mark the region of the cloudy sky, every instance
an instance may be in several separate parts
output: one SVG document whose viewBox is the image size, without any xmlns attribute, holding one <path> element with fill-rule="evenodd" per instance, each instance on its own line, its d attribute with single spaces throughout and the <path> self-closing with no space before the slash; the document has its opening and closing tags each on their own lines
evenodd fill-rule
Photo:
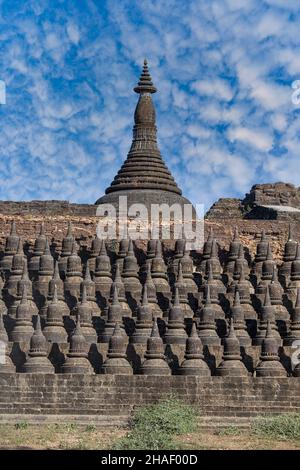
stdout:
<svg viewBox="0 0 300 470">
<path fill-rule="evenodd" d="M 207 209 L 218 197 L 241 197 L 254 183 L 284 181 L 300 185 L 300 105 L 293 104 L 291 83 L 300 78 L 300 8 L 297 0 L 190 0 L 26 0 L 0 0 L 0 79 L 6 83 L 6 104 L 0 106 L 0 200 L 65 199 L 75 202 L 94 202 L 110 183 L 129 150 L 133 117 L 137 95 L 131 91 L 138 78 L 144 57 L 148 58 L 151 73 L 158 92 L 154 97 L 157 113 L 159 145 L 163 156 L 186 196 L 196 203 L 204 202 Z"/>
</svg>

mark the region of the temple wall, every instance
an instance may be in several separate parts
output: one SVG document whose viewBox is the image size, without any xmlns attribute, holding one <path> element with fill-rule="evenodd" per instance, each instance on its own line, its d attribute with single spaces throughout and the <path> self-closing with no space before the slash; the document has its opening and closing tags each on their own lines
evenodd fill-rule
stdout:
<svg viewBox="0 0 300 470">
<path fill-rule="evenodd" d="M 220 423 L 225 425 L 225 419 L 237 419 L 262 415 L 272 415 L 277 413 L 300 412 L 300 378 L 292 377 L 290 357 L 293 351 L 291 347 L 281 347 L 279 351 L 280 359 L 290 376 L 286 378 L 253 378 L 252 373 L 258 363 L 261 347 L 255 346 L 241 349 L 242 357 L 250 375 L 245 378 L 231 378 L 212 376 L 208 378 L 176 375 L 180 364 L 184 358 L 184 345 L 165 345 L 166 359 L 174 375 L 154 376 L 143 376 L 139 374 L 145 351 L 145 345 L 127 345 L 127 357 L 133 368 L 134 375 L 104 375 L 101 371 L 101 367 L 106 358 L 108 346 L 107 342 L 90 345 L 89 358 L 96 375 L 62 374 L 59 369 L 65 359 L 68 348 L 67 344 L 49 344 L 48 355 L 55 367 L 56 374 L 29 374 L 25 373 L 7 374 L 0 373 L 0 422 L 76 422 L 82 424 L 91 423 L 105 426 L 109 425 L 114 426 L 126 425 L 133 409 L 139 406 L 155 402 L 169 394 L 177 395 L 181 399 L 196 406 L 200 416 L 212 417 Z M 223 346 L 204 347 L 204 357 L 213 374 L 222 360 Z M 28 344 L 10 343 L 11 356 L 19 371 L 22 367 L 28 353 Z"/>
<path fill-rule="evenodd" d="M 73 232 L 79 245 L 83 247 L 89 247 L 96 232 L 97 219 L 95 215 L 96 205 L 80 204 L 72 204 L 67 201 L 47 201 L 13 202 L 0 201 L 0 251 L 4 246 L 6 237 L 9 233 L 12 219 L 16 221 L 17 231 L 23 238 L 24 242 L 30 250 L 38 234 L 41 222 L 45 223 L 45 232 L 52 246 L 59 251 L 61 247 L 61 242 L 66 233 L 68 220 L 72 222 Z M 290 220 L 250 220 L 242 218 L 242 213 L 235 209 L 231 210 L 232 204 L 226 205 L 227 200 L 223 200 L 223 207 L 219 212 L 215 209 L 207 214 L 205 222 L 205 237 L 212 226 L 221 249 L 228 249 L 235 225 L 239 230 L 241 241 L 249 249 L 250 254 L 254 254 L 257 242 L 263 229 L 265 230 L 271 242 L 274 259 L 281 259 L 284 244 L 286 240 Z M 300 220 L 292 220 L 294 240 L 300 241 Z M 146 246 L 137 241 L 137 245 Z M 171 249 L 174 244 L 171 242 Z"/>
<path fill-rule="evenodd" d="M 96 206 L 85 204 L 72 204 L 67 201 L 40 201 L 20 202 L 0 201 L 0 249 L 3 249 L 6 237 L 9 233 L 10 229 L 11 221 L 15 220 L 18 233 L 23 237 L 23 241 L 31 248 L 39 232 L 40 223 L 44 222 L 46 234 L 51 244 L 60 248 L 62 239 L 66 235 L 68 221 L 72 222 L 75 236 L 79 244 L 83 246 L 89 246 L 92 238 L 94 238 L 96 230 Z"/>
<path fill-rule="evenodd" d="M 267 379 L 255 378 L 228 378 L 214 377 L 206 379 L 195 377 L 172 376 L 168 377 L 136 375 L 132 376 L 110 375 L 64 375 L 0 374 L 0 411 L 1 421 L 12 422 L 17 419 L 29 422 L 40 420 L 44 422 L 54 421 L 63 415 L 66 422 L 75 415 L 96 424 L 124 424 L 135 407 L 157 402 L 161 398 L 171 393 L 176 395 L 184 401 L 195 405 L 201 416 L 228 417 L 244 417 L 260 415 L 272 415 L 285 412 L 300 412 L 300 380 L 296 378 Z"/>
</svg>

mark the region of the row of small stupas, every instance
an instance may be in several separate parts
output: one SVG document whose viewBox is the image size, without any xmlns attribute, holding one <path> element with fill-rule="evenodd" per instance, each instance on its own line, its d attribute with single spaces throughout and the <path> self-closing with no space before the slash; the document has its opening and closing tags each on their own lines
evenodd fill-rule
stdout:
<svg viewBox="0 0 300 470">
<path fill-rule="evenodd" d="M 126 354 L 128 344 L 145 344 L 145 359 L 138 372 L 148 374 L 165 374 L 172 373 L 163 351 L 166 345 L 181 345 L 186 348 L 184 361 L 174 373 L 209 375 L 211 371 L 203 357 L 204 348 L 223 347 L 223 361 L 213 370 L 216 375 L 245 375 L 249 374 L 241 355 L 241 348 L 261 347 L 260 361 L 254 371 L 257 376 L 285 376 L 288 372 L 278 358 L 280 349 L 300 339 L 300 247 L 289 234 L 282 263 L 278 268 L 272 257 L 271 245 L 263 232 L 255 257 L 249 264 L 244 255 L 244 249 L 236 230 L 223 268 L 218 257 L 218 245 L 211 232 L 205 244 L 202 255 L 186 251 L 184 240 L 177 240 L 174 252 L 165 257 L 161 241 L 149 240 L 147 254 L 136 256 L 134 244 L 131 240 L 121 240 L 117 253 L 107 251 L 106 244 L 97 238 L 93 240 L 88 256 L 81 257 L 70 224 L 60 253 L 52 253 L 43 226 L 31 252 L 24 254 L 23 243 L 13 223 L 0 264 L 2 274 L 0 335 L 5 351 L 6 361 L 0 365 L 0 371 L 12 371 L 16 369 L 9 356 L 8 342 L 31 345 L 26 360 L 17 371 L 32 372 L 53 372 L 54 368 L 48 357 L 49 344 L 69 344 L 69 353 L 59 372 L 88 373 L 93 371 L 88 358 L 88 348 L 93 344 L 108 343 L 108 353 L 101 370 L 106 373 L 133 373 Z M 296 376 L 300 375 L 300 370 L 297 365 L 292 372 Z"/>
</svg>

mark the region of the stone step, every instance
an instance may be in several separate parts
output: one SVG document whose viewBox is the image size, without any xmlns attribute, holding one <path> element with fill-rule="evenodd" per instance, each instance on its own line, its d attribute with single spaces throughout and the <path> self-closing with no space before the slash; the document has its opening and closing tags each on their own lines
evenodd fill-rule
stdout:
<svg viewBox="0 0 300 470">
<path fill-rule="evenodd" d="M 97 414 L 83 414 L 79 415 L 69 414 L 34 414 L 36 413 L 24 414 L 20 413 L 16 414 L 0 413 L 0 424 L 15 424 L 23 422 L 34 425 L 45 424 L 66 424 L 89 425 L 93 425 L 99 427 L 111 428 L 120 427 L 127 427 L 129 420 L 129 414 L 121 414 L 114 416 L 105 414 L 101 415 Z M 215 415 L 213 416 L 201 416 L 198 425 L 200 430 L 204 431 L 208 430 L 213 431 L 234 427 L 241 429 L 248 429 L 255 418 L 244 417 L 222 416 Z"/>
<path fill-rule="evenodd" d="M 231 427 L 242 429 L 248 429 L 255 418 L 246 417 L 218 416 L 212 417 L 202 417 L 200 418 L 198 426 L 200 430 L 208 430 L 213 431 L 217 430 L 224 429 Z"/>
<path fill-rule="evenodd" d="M 23 405 L 25 406 L 13 407 L 15 406 L 0 407 L 0 414 L 10 413 L 41 414 L 51 414 L 55 413 L 64 414 L 74 414 L 74 407 L 65 407 L 49 406 L 41 407 L 28 404 Z M 94 407 L 92 408 L 81 408 L 78 417 L 85 414 L 92 415 L 103 415 L 118 416 L 124 414 L 129 415 L 131 412 L 131 410 L 121 409 L 117 409 L 119 408 L 107 410 L 105 407 L 101 408 Z"/>
<path fill-rule="evenodd" d="M 74 414 L 74 410 L 77 408 L 73 406 L 58 406 L 54 404 L 50 405 L 41 406 L 32 404 L 25 403 L 17 407 L 13 405 L 1 406 L 0 404 L 0 413 L 24 413 L 51 414 L 55 413 L 64 414 Z M 78 413 L 79 416 L 85 414 L 108 415 L 115 416 L 115 415 L 128 414 L 128 415 L 133 411 L 128 407 L 124 407 L 120 408 L 116 406 L 117 407 L 112 408 L 108 408 L 104 406 L 100 407 L 95 406 L 91 407 L 82 407 Z"/>
<path fill-rule="evenodd" d="M 21 422 L 25 422 L 29 424 L 63 424 L 92 425 L 103 427 L 125 427 L 128 425 L 129 415 L 124 415 L 113 416 L 109 415 L 90 415 L 58 414 L 60 415 L 54 414 L 10 414 L 0 413 L 0 424 L 16 424 Z"/>
</svg>

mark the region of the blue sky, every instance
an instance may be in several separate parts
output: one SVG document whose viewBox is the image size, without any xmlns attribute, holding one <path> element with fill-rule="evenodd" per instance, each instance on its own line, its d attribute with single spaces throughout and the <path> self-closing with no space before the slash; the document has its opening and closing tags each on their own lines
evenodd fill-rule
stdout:
<svg viewBox="0 0 300 470">
<path fill-rule="evenodd" d="M 154 97 L 157 115 L 159 145 L 163 156 L 186 196 L 196 203 L 205 203 L 207 209 L 218 197 L 241 197 L 254 183 L 284 181 L 300 185 L 300 107 L 291 103 L 292 82 L 300 78 L 300 6 L 296 0 L 193 0 L 186 2 L 175 0 L 27 0 L 0 0 L 0 79 L 6 82 L 6 105 L 0 105 L 0 200 L 65 199 L 75 202 L 94 202 L 110 183 L 129 150 L 133 117 L 137 96 L 132 90 L 138 78 L 144 57 L 148 59 L 151 73 L 158 92 Z"/>
</svg>

